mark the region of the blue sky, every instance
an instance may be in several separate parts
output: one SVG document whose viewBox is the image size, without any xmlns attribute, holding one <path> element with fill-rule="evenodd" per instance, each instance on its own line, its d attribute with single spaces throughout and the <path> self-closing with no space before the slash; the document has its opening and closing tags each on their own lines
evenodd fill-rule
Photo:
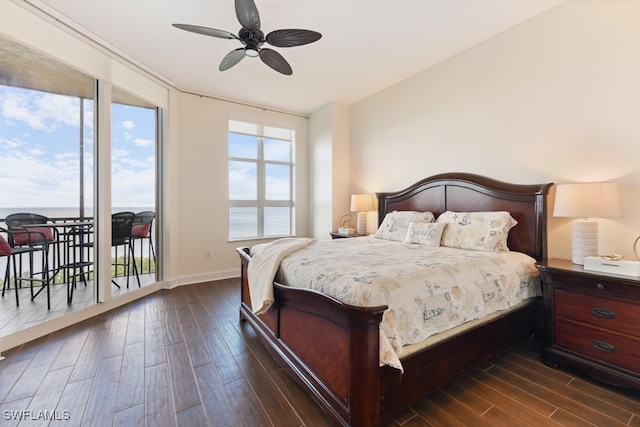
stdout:
<svg viewBox="0 0 640 427">
<path fill-rule="evenodd" d="M 230 194 L 231 200 L 255 200 L 257 196 L 256 162 L 230 161 L 229 180 Z M 288 200 L 291 196 L 290 168 L 286 166 L 280 165 L 268 165 L 266 171 L 266 183 L 267 191 L 266 196 L 268 200 Z M 229 132 L 229 156 L 238 159 L 258 159 L 258 137 L 251 135 L 245 135 Z M 264 156 L 266 160 L 285 162 L 290 162 L 292 154 L 292 145 L 290 141 L 267 138 L 264 138 Z M 290 134 L 286 136 L 291 138 Z"/>
<path fill-rule="evenodd" d="M 79 176 L 80 102 L 79 98 L 0 85 L 0 208 L 23 207 L 61 207 L 78 206 L 79 192 Z M 117 207 L 154 207 L 155 157 L 155 110 L 112 103 L 112 206 Z M 92 185 L 90 180 L 93 174 L 93 101 L 85 101 L 85 176 L 89 177 L 85 184 L 87 207 L 92 205 Z"/>
</svg>

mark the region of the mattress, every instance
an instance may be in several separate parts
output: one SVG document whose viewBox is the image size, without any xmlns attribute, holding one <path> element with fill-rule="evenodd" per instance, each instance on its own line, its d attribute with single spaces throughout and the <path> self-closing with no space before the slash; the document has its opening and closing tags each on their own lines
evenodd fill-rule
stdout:
<svg viewBox="0 0 640 427">
<path fill-rule="evenodd" d="M 276 275 L 276 282 L 286 285 L 316 290 L 347 304 L 366 307 L 387 305 L 380 328 L 380 364 L 402 369 L 400 360 L 405 347 L 419 343 L 435 335 L 494 313 L 516 307 L 523 301 L 541 295 L 540 282 L 534 259 L 522 253 L 510 251 L 490 252 L 418 245 L 367 237 L 317 241 L 283 257 Z"/>
</svg>

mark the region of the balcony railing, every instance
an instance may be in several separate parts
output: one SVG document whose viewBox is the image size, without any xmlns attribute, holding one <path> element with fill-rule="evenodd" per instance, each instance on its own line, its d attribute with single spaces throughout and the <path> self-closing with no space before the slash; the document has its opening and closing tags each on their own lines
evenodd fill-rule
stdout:
<svg viewBox="0 0 640 427">
<path fill-rule="evenodd" d="M 34 286 L 42 284 L 42 278 L 46 277 L 50 285 L 68 284 L 75 275 L 76 280 L 80 278 L 84 281 L 93 280 L 93 270 L 92 265 L 93 251 L 86 247 L 82 248 L 70 246 L 70 242 L 78 236 L 67 233 L 57 232 L 58 240 L 49 244 L 47 255 L 47 264 L 43 263 L 42 252 L 36 252 L 32 254 L 34 258 L 31 264 L 28 259 L 29 253 L 23 254 L 16 264 L 18 277 L 27 279 L 36 278 Z M 136 271 L 139 275 L 154 275 L 156 271 L 156 262 L 151 240 L 143 239 L 135 239 L 130 242 L 134 251 L 133 261 L 136 266 L 127 269 L 125 259 L 129 254 L 122 254 L 123 250 L 130 250 L 124 246 L 113 247 L 111 252 L 112 256 L 111 277 L 114 279 L 134 276 Z M 10 256 L 0 257 L 0 281 L 6 294 L 9 289 L 13 289 L 16 285 L 21 286 L 24 281 L 16 280 L 12 264 L 10 265 L 8 278 L 6 274 Z M 92 221 L 92 217 L 53 217 L 56 228 L 63 230 L 72 230 L 67 228 L 63 224 L 88 223 Z M 84 269 L 67 268 L 71 263 L 72 251 L 84 251 L 83 258 L 86 264 Z M 48 265 L 47 275 L 42 275 L 42 265 Z M 4 220 L 0 218 L 0 226 L 8 228 Z M 155 236 L 153 228 L 149 236 Z M 32 275 L 30 264 L 34 266 Z M 9 285 L 4 287 L 7 280 Z"/>
</svg>

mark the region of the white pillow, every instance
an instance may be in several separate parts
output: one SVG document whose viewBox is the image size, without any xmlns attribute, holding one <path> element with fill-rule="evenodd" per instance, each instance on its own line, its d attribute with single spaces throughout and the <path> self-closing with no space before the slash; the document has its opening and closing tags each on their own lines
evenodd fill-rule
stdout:
<svg viewBox="0 0 640 427">
<path fill-rule="evenodd" d="M 514 227 L 518 222 L 507 212 L 502 211 L 492 212 L 457 212 L 447 211 L 440 215 L 437 222 L 445 223 L 446 225 L 442 235 L 441 246 L 482 251 L 508 251 L 507 242 L 509 230 Z"/>
<path fill-rule="evenodd" d="M 435 218 L 432 212 L 403 211 L 392 211 L 394 212 L 387 213 L 382 223 L 377 231 L 374 235 L 376 238 L 401 242 L 404 241 L 410 222 L 419 223 L 427 223 L 434 222 Z"/>
<path fill-rule="evenodd" d="M 410 222 L 404 241 L 404 243 L 420 244 L 425 246 L 436 247 L 440 246 L 441 237 L 446 224 L 444 223 L 418 223 Z"/>
</svg>

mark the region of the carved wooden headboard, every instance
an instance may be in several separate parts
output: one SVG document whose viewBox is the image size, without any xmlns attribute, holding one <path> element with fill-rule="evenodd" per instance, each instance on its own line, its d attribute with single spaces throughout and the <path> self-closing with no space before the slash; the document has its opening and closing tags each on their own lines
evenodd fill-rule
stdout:
<svg viewBox="0 0 640 427">
<path fill-rule="evenodd" d="M 531 185 L 512 184 L 477 175 L 465 173 L 446 173 L 428 177 L 401 191 L 376 193 L 378 200 L 378 216 L 380 225 L 387 212 L 412 210 L 417 211 L 431 211 L 437 218 L 442 212 L 449 211 L 467 212 L 476 211 L 508 211 L 518 223 L 510 232 L 507 243 L 510 250 L 526 253 L 539 261 L 547 258 L 546 238 L 547 196 L 551 183 Z"/>
</svg>

